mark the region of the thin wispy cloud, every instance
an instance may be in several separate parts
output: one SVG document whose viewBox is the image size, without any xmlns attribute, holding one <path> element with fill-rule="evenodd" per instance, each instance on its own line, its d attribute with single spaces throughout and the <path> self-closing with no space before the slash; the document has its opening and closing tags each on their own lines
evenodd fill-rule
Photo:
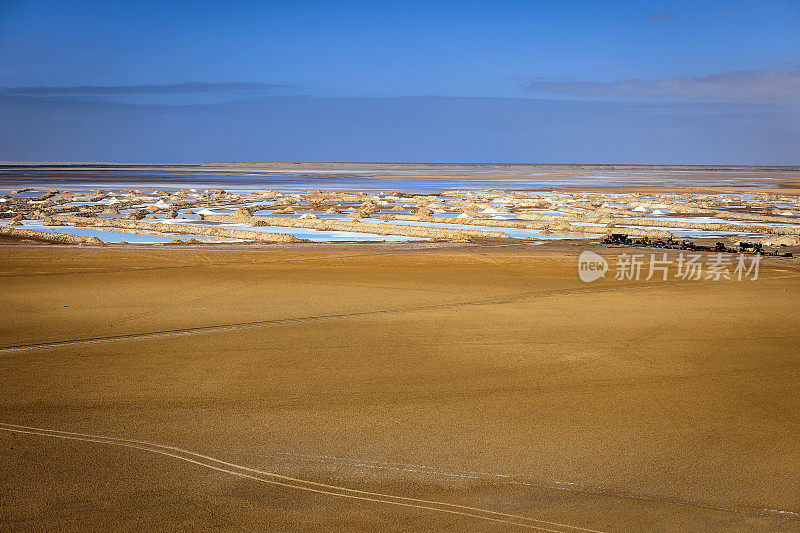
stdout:
<svg viewBox="0 0 800 533">
<path fill-rule="evenodd" d="M 645 98 L 668 99 L 702 99 L 748 101 L 785 100 L 800 99 L 800 69 L 774 69 L 757 71 L 735 71 L 700 77 L 678 77 L 660 80 L 628 79 L 610 82 L 578 81 L 555 81 L 539 79 L 530 82 L 527 87 L 528 91 L 585 97 Z"/>
<path fill-rule="evenodd" d="M 287 88 L 288 85 L 242 82 L 206 83 L 192 82 L 173 84 L 124 85 L 112 86 L 89 85 L 75 86 L 43 86 L 13 87 L 0 90 L 0 94 L 15 96 L 95 96 L 118 95 L 162 95 L 200 93 L 239 92 L 266 92 L 274 90 Z"/>
<path fill-rule="evenodd" d="M 666 13 L 654 13 L 656 14 L 651 14 L 646 17 L 650 20 L 672 22 L 681 20 L 680 18 L 670 14 Z"/>
</svg>

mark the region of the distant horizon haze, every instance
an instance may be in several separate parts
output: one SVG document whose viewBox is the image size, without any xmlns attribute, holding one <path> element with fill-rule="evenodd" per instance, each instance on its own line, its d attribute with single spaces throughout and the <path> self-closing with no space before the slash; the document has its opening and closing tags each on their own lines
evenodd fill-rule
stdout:
<svg viewBox="0 0 800 533">
<path fill-rule="evenodd" d="M 137 104 L 52 98 L 0 98 L 0 160 L 39 161 L 113 161 L 121 163 L 182 163 L 204 161 L 274 161 L 491 162 L 551 164 L 578 161 L 606 164 L 624 161 L 630 164 L 707 164 L 800 165 L 800 106 L 792 103 L 755 103 L 615 102 L 530 99 L 446 97 L 326 98 L 269 97 L 225 103 L 196 105 Z"/>
<path fill-rule="evenodd" d="M 0 159 L 174 163 L 217 160 L 542 162 L 587 161 L 602 163 L 798 165 L 800 158 L 800 3 L 796 0 L 663 1 L 656 4 L 627 0 L 610 3 L 579 0 L 557 2 L 446 0 L 255 1 L 171 3 L 151 1 L 13 0 L 0 3 Z"/>
</svg>

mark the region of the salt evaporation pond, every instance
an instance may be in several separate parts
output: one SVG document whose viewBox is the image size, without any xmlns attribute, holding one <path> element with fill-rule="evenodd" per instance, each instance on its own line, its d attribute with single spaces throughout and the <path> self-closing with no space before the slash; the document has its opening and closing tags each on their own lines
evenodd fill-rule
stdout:
<svg viewBox="0 0 800 533">
<path fill-rule="evenodd" d="M 169 234 L 164 236 L 154 235 L 144 235 L 114 231 L 105 231 L 93 228 L 68 226 L 46 226 L 25 221 L 19 226 L 10 226 L 8 221 L 0 221 L 0 225 L 20 228 L 39 232 L 63 234 L 79 236 L 96 237 L 105 243 L 112 244 L 126 243 L 131 244 L 147 244 L 168 243 L 176 240 L 185 241 L 194 239 L 209 243 L 219 243 L 244 242 L 240 239 L 213 237 L 203 235 Z"/>
<path fill-rule="evenodd" d="M 385 235 L 368 233 L 328 230 L 317 230 L 306 228 L 275 226 L 252 226 L 245 224 L 229 223 L 200 222 L 181 219 L 167 219 L 161 221 L 168 224 L 172 223 L 190 225 L 218 227 L 270 233 L 288 234 L 298 238 L 307 239 L 313 242 L 343 242 L 348 241 L 369 242 L 392 241 L 421 241 L 426 239 L 417 237 L 394 235 Z"/>
<path fill-rule="evenodd" d="M 735 219 L 727 219 L 716 217 L 699 216 L 693 217 L 684 217 L 658 216 L 659 220 L 679 222 L 698 223 L 714 223 L 736 225 L 750 225 L 761 226 L 784 227 L 800 227 L 796 224 L 773 222 L 768 221 Z"/>
<path fill-rule="evenodd" d="M 272 233 L 280 233 L 292 235 L 299 238 L 307 239 L 313 242 L 331 242 L 354 241 L 364 242 L 387 241 L 421 241 L 427 239 L 417 237 L 394 235 L 386 235 L 356 232 L 319 230 L 304 228 L 273 226 L 238 227 L 238 229 L 246 229 L 250 231 L 258 231 Z"/>
<path fill-rule="evenodd" d="M 641 226 L 621 225 L 616 228 L 655 230 L 667 231 L 679 237 L 710 238 L 718 238 L 734 236 L 738 236 L 744 238 L 760 238 L 766 236 L 762 233 L 747 233 L 723 230 L 706 230 L 682 228 L 669 228 L 654 226 Z M 621 231 L 619 233 L 625 233 Z"/>
<path fill-rule="evenodd" d="M 363 219 L 358 220 L 362 222 L 433 227 L 433 228 L 440 227 L 459 230 L 465 230 L 488 231 L 504 233 L 510 237 L 519 239 L 532 238 L 546 240 L 564 239 L 573 238 L 589 238 L 595 235 L 589 235 L 576 233 L 556 232 L 548 234 L 543 233 L 538 230 L 476 225 L 458 224 L 434 222 L 395 220 Z"/>
</svg>

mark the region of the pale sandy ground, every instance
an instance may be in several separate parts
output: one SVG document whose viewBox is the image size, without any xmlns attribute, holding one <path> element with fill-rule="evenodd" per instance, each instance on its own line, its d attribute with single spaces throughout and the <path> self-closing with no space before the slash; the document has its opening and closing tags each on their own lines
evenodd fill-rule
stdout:
<svg viewBox="0 0 800 533">
<path fill-rule="evenodd" d="M 120 248 L 0 245 L 0 347 L 0 422 L 168 444 L 257 469 L 338 486 L 440 502 L 463 505 L 542 520 L 500 519 L 561 531 L 798 531 L 800 515 L 765 510 L 800 511 L 800 393 L 800 273 L 797 260 L 768 260 L 756 282 L 579 282 L 575 258 L 584 245 L 557 243 L 538 246 L 319 246 L 223 248 Z M 0 431 L 0 530 L 177 530 L 314 531 L 523 530 L 521 526 L 427 509 L 354 499 L 267 484 L 139 449 Z M 14 351 L 6 347 L 78 339 L 77 343 Z M 175 336 L 175 330 L 228 325 L 214 330 Z"/>
</svg>

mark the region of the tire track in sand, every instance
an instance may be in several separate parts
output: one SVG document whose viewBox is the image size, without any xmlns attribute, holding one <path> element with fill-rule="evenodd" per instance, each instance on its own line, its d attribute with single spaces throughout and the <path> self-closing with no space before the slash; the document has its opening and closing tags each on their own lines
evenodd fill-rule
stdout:
<svg viewBox="0 0 800 533">
<path fill-rule="evenodd" d="M 501 297 L 408 307 L 324 315 L 223 324 L 115 335 L 91 337 L 58 341 L 30 343 L 0 347 L 0 355 L 43 349 L 68 347 L 134 340 L 160 339 L 209 333 L 217 333 L 330 320 L 335 320 L 433 310 L 449 309 L 474 305 L 499 305 L 543 297 L 566 296 L 615 292 L 646 290 L 663 286 L 668 282 L 630 284 L 619 286 L 588 286 L 584 288 L 575 288 L 546 291 L 533 291 Z M 759 278 L 764 281 L 800 277 L 800 272 L 792 274 Z M 717 282 L 707 280 L 688 282 L 693 286 L 706 285 Z"/>
<path fill-rule="evenodd" d="M 0 422 L 0 430 L 16 434 L 24 434 L 125 447 L 170 457 L 206 468 L 262 483 L 329 496 L 432 511 L 541 531 L 553 533 L 571 533 L 575 532 L 604 533 L 597 530 L 508 513 L 444 502 L 392 495 L 349 488 L 310 481 L 247 467 L 173 446 L 138 440 L 46 429 Z"/>
<path fill-rule="evenodd" d="M 126 334 L 79 338 L 75 339 L 22 344 L 0 347 L 0 355 L 44 349 L 100 344 L 133 340 L 161 339 L 209 333 L 219 333 L 267 327 L 271 327 L 329 320 L 335 320 L 423 311 L 447 309 L 475 305 L 501 305 L 540 297 L 567 296 L 581 294 L 641 290 L 657 287 L 662 284 L 627 285 L 620 287 L 588 287 L 584 289 L 575 289 L 529 292 L 501 297 L 408 307 L 312 316 L 233 323 Z"/>
</svg>

